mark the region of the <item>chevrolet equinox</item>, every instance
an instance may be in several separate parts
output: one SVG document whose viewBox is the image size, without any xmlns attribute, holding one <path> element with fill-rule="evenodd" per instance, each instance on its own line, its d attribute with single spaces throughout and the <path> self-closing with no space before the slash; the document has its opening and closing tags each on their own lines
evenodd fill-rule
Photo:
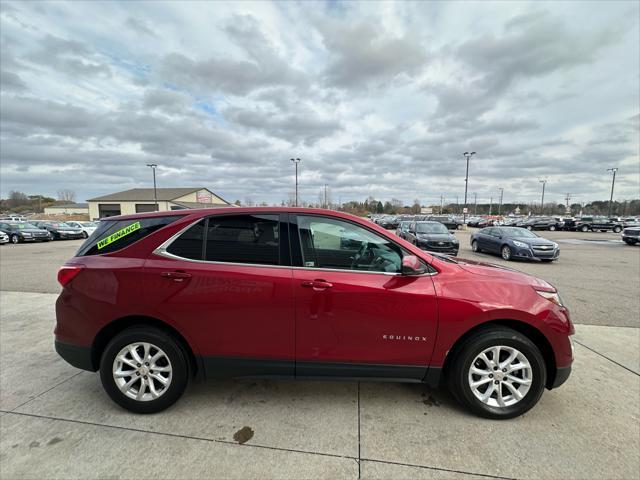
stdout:
<svg viewBox="0 0 640 480">
<path fill-rule="evenodd" d="M 514 418 L 535 406 L 544 390 L 560 386 L 570 375 L 573 354 L 570 338 L 574 331 L 568 312 L 555 288 L 547 282 L 512 269 L 428 253 L 367 220 L 334 211 L 297 208 L 223 208 L 138 214 L 104 219 L 71 260 L 59 269 L 58 279 L 63 288 L 56 305 L 55 349 L 73 367 L 99 372 L 105 391 L 118 405 L 137 413 L 161 412 L 179 399 L 191 378 L 251 377 L 308 378 L 422 382 L 434 387 L 444 382 L 459 402 L 478 415 L 498 419 Z"/>
</svg>

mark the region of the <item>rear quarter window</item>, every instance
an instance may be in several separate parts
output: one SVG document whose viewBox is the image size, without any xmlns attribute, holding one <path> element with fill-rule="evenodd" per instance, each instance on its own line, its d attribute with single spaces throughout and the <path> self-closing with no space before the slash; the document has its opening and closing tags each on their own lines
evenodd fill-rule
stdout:
<svg viewBox="0 0 640 480">
<path fill-rule="evenodd" d="M 138 241 L 156 231 L 173 222 L 182 218 L 182 216 L 168 216 L 164 217 L 158 217 L 123 220 L 113 220 L 115 221 L 104 220 L 100 222 L 96 230 L 84 243 L 76 253 L 77 257 L 83 256 L 98 255 L 115 252 L 124 248 Z"/>
</svg>

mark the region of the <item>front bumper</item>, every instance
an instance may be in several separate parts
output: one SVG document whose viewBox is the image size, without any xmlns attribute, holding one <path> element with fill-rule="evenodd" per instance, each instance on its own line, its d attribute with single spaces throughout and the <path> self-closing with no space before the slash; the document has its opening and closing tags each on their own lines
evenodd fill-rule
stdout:
<svg viewBox="0 0 640 480">
<path fill-rule="evenodd" d="M 640 242 L 640 236 L 624 235 L 624 233 L 621 237 L 623 241 L 628 242 L 626 241 Z"/>
<path fill-rule="evenodd" d="M 79 239 L 83 238 L 83 237 L 82 233 L 75 233 L 71 234 L 65 233 L 58 233 L 59 238 L 62 239 Z"/>
<path fill-rule="evenodd" d="M 91 348 L 73 345 L 65 343 L 55 340 L 55 349 L 58 354 L 71 365 L 82 370 L 96 371 L 93 365 L 91 352 Z"/>
<path fill-rule="evenodd" d="M 527 259 L 535 261 L 548 260 L 555 260 L 559 258 L 560 254 L 560 249 L 556 248 L 552 250 L 545 250 L 547 251 L 533 249 L 529 248 L 519 248 L 511 253 L 514 258 Z"/>
<path fill-rule="evenodd" d="M 457 256 L 459 251 L 459 244 L 455 245 L 450 245 L 440 246 L 432 245 L 425 243 L 418 243 L 417 245 L 420 249 L 428 252 L 439 253 L 449 255 Z"/>
</svg>

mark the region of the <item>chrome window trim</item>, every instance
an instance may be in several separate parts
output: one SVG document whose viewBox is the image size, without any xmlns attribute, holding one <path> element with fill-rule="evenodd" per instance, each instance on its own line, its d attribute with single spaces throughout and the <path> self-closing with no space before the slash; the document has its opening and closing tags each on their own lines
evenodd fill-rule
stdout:
<svg viewBox="0 0 640 480">
<path fill-rule="evenodd" d="M 252 267 L 267 268 L 289 269 L 294 270 L 306 270 L 350 273 L 371 274 L 391 276 L 402 276 L 411 277 L 432 276 L 437 275 L 438 271 L 432 272 L 428 272 L 418 275 L 403 275 L 402 273 L 367 271 L 360 270 L 340 269 L 305 267 L 280 265 L 260 264 L 236 262 L 229 262 L 202 260 L 185 258 L 168 252 L 167 249 L 177 238 L 193 226 L 207 217 L 201 217 L 192 222 L 173 235 L 152 251 L 152 254 L 174 260 L 178 260 L 202 264 L 223 265 Z M 425 262 L 429 269 L 429 264 Z"/>
</svg>

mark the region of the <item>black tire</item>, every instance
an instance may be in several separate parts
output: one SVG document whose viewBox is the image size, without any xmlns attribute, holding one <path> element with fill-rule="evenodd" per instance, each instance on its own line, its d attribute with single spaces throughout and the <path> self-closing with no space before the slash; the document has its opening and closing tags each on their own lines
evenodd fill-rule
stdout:
<svg viewBox="0 0 640 480">
<path fill-rule="evenodd" d="M 589 227 L 586 225 L 584 225 L 579 229 L 583 232 L 587 232 L 589 231 Z"/>
<path fill-rule="evenodd" d="M 88 236 L 87 232 L 83 231 L 82 233 L 82 237 L 85 239 L 89 237 Z"/>
<path fill-rule="evenodd" d="M 511 260 L 512 256 L 511 248 L 507 245 L 503 245 L 501 248 L 501 255 L 503 259 L 507 261 Z"/>
<path fill-rule="evenodd" d="M 102 355 L 100 363 L 100 375 L 103 387 L 112 400 L 129 411 L 146 414 L 159 412 L 173 405 L 182 395 L 187 387 L 190 375 L 188 357 L 176 340 L 166 333 L 153 327 L 137 326 L 128 329 L 115 336 L 106 347 Z M 124 347 L 137 342 L 147 342 L 161 349 L 169 359 L 171 367 L 171 381 L 165 392 L 154 400 L 139 401 L 129 397 L 120 391 L 113 377 L 112 371 L 114 359 Z"/>
<path fill-rule="evenodd" d="M 533 229 L 533 228 L 534 227 L 530 226 L 525 227 L 530 231 L 534 230 Z"/>
<path fill-rule="evenodd" d="M 620 226 L 616 226 L 613 228 L 613 232 L 616 233 L 620 233 L 622 229 Z"/>
<path fill-rule="evenodd" d="M 543 358 L 539 350 L 534 343 L 525 336 L 516 331 L 506 327 L 491 327 L 479 331 L 468 338 L 454 351 L 451 367 L 447 373 L 447 381 L 449 388 L 453 395 L 463 406 L 479 416 L 494 419 L 509 419 L 522 415 L 536 405 L 544 391 L 547 378 L 546 366 Z M 532 381 L 529 390 L 521 400 L 514 405 L 501 407 L 487 405 L 477 398 L 472 391 L 468 381 L 471 364 L 481 352 L 493 346 L 506 346 L 514 348 L 521 352 L 529 362 L 532 372 Z"/>
<path fill-rule="evenodd" d="M 20 243 L 20 238 L 19 236 L 14 234 L 13 236 L 12 234 L 10 238 L 11 242 L 11 243 L 16 244 Z"/>
<path fill-rule="evenodd" d="M 472 251 L 476 253 L 480 253 L 481 251 L 476 240 L 473 240 L 471 246 L 472 247 Z"/>
<path fill-rule="evenodd" d="M 550 231 L 554 231 L 556 230 L 556 226 L 553 225 L 552 224 L 549 228 Z"/>
</svg>

